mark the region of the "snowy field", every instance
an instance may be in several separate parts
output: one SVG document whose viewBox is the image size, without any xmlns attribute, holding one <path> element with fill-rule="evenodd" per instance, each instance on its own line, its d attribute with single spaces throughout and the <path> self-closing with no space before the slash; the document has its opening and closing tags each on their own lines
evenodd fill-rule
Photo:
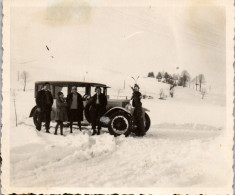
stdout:
<svg viewBox="0 0 235 195">
<path fill-rule="evenodd" d="M 157 83 L 153 100 L 143 100 L 143 106 L 150 109 L 151 127 L 146 136 L 141 138 L 131 136 L 127 137 L 121 136 L 116 138 L 108 134 L 105 128 L 100 136 L 90 136 L 90 127 L 84 127 L 83 133 L 75 129 L 73 134 L 69 134 L 69 129 L 65 129 L 65 136 L 53 136 L 55 123 L 51 123 L 50 134 L 46 134 L 44 129 L 40 132 L 36 131 L 32 119 L 28 117 L 31 109 L 35 103 L 32 89 L 26 92 L 16 91 L 16 103 L 18 119 L 18 126 L 15 128 L 15 120 L 13 103 L 11 110 L 10 150 L 11 158 L 11 185 L 21 187 L 55 187 L 59 186 L 68 187 L 215 187 L 225 187 L 228 183 L 227 176 L 229 173 L 230 169 L 225 152 L 227 148 L 225 137 L 226 130 L 225 125 L 226 120 L 225 116 L 226 112 L 225 99 L 222 95 L 212 93 L 207 95 L 203 101 L 201 95 L 192 89 L 177 87 L 175 91 L 175 97 L 164 100 L 158 99 L 159 95 L 159 89 L 164 87 L 167 92 L 169 87 L 167 84 Z"/>
</svg>

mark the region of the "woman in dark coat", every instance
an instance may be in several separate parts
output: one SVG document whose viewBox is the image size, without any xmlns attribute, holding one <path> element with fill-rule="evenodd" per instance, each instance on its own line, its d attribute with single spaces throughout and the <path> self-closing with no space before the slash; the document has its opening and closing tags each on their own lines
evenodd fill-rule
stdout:
<svg viewBox="0 0 235 195">
<path fill-rule="evenodd" d="M 139 91 L 139 87 L 136 83 L 133 89 L 133 93 L 132 97 L 133 101 L 132 104 L 134 108 L 133 117 L 134 115 L 134 121 L 137 126 L 138 129 L 137 130 L 136 135 L 139 136 L 144 136 L 145 134 L 144 120 L 143 115 L 142 105 L 141 101 L 142 95 Z"/>
<path fill-rule="evenodd" d="M 94 134 L 100 135 L 101 128 L 101 124 L 100 119 L 102 117 L 106 110 L 107 101 L 107 97 L 103 94 L 101 93 L 101 89 L 100 87 L 96 87 L 95 91 L 96 93 L 91 99 L 91 110 L 92 128 L 93 132 L 92 135 L 96 135 Z M 96 127 L 97 125 L 98 132 L 96 132 Z"/>
<path fill-rule="evenodd" d="M 77 87 L 73 85 L 71 93 L 67 95 L 68 111 L 68 116 L 70 123 L 70 131 L 72 134 L 72 130 L 73 122 L 78 122 L 79 128 L 81 132 L 81 121 L 83 121 L 83 109 L 84 111 L 83 99 L 81 95 L 77 92 Z"/>
<path fill-rule="evenodd" d="M 62 136 L 63 134 L 63 123 L 64 121 L 68 121 L 67 110 L 67 104 L 64 98 L 64 96 L 62 92 L 58 92 L 57 98 L 56 101 L 56 114 L 55 119 L 57 123 L 55 129 L 55 133 L 53 134 L 57 135 L 57 131 L 59 126 L 60 126 L 60 132 Z"/>
</svg>

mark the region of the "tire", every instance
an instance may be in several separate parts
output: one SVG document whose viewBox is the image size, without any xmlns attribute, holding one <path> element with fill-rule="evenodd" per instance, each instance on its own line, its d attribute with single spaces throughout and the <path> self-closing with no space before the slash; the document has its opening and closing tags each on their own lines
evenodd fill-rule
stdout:
<svg viewBox="0 0 235 195">
<path fill-rule="evenodd" d="M 127 136 L 131 133 L 131 129 L 130 118 L 126 113 L 122 112 L 117 112 L 112 115 L 111 114 L 110 121 L 108 127 L 109 133 L 115 136 L 118 136 L 123 135 Z"/>
<path fill-rule="evenodd" d="M 149 130 L 151 123 L 149 115 L 146 113 L 145 114 L 145 119 L 144 123 L 145 127 L 145 132 L 147 132 Z"/>
<path fill-rule="evenodd" d="M 33 114 L 33 121 L 35 126 L 37 127 L 39 125 L 38 120 L 39 115 L 39 111 L 36 109 Z"/>
</svg>

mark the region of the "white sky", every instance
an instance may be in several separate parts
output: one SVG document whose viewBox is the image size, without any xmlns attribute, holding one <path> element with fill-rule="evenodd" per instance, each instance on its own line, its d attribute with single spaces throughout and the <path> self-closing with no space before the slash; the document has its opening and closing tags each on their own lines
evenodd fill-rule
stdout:
<svg viewBox="0 0 235 195">
<path fill-rule="evenodd" d="M 73 0 L 67 0 L 67 2 L 73 2 L 72 6 L 66 4 L 66 0 L 54 5 L 52 0 L 49 7 L 13 7 L 11 10 L 11 59 L 12 83 L 16 80 L 17 70 L 28 70 L 32 81 L 39 80 L 82 80 L 86 74 L 86 81 L 95 81 L 104 82 L 113 86 L 123 85 L 123 80 L 137 75 L 146 76 L 148 72 L 153 71 L 156 75 L 158 71 L 167 71 L 175 74 L 177 65 L 180 72 L 186 69 L 193 78 L 200 73 L 204 74 L 208 85 L 225 90 L 225 70 L 226 66 L 225 59 L 225 9 L 222 7 L 179 7 L 175 8 L 169 7 L 99 7 L 95 8 L 87 7 L 88 4 L 77 3 Z M 46 45 L 49 47 L 50 51 L 46 50 Z"/>
</svg>

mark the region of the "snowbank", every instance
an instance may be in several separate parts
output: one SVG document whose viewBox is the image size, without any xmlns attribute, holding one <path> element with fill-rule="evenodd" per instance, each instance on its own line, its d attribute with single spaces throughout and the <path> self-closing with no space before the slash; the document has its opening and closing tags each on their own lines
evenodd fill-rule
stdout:
<svg viewBox="0 0 235 195">
<path fill-rule="evenodd" d="M 23 138 L 25 142 L 19 143 L 11 148 L 11 170 L 13 174 L 11 176 L 12 185 L 17 186 L 37 187 L 41 186 L 45 187 L 58 186 L 62 185 L 68 187 L 87 187 L 91 186 L 96 187 L 166 187 L 180 187 L 184 186 L 193 187 L 198 186 L 202 187 L 221 186 L 226 185 L 226 174 L 230 170 L 228 166 L 224 152 L 226 145 L 220 146 L 224 142 L 220 132 L 215 131 L 209 132 L 186 130 L 176 130 L 156 129 L 143 138 L 130 137 L 126 138 L 122 136 L 116 138 L 104 132 L 102 135 L 92 137 L 87 134 L 85 129 L 83 133 L 76 131 L 70 136 L 68 128 L 65 136 L 57 136 L 40 132 L 36 132 L 32 129 L 27 129 L 23 126 L 12 133 L 22 137 L 30 137 L 31 141 Z M 16 141 L 17 136 L 11 136 Z"/>
</svg>

